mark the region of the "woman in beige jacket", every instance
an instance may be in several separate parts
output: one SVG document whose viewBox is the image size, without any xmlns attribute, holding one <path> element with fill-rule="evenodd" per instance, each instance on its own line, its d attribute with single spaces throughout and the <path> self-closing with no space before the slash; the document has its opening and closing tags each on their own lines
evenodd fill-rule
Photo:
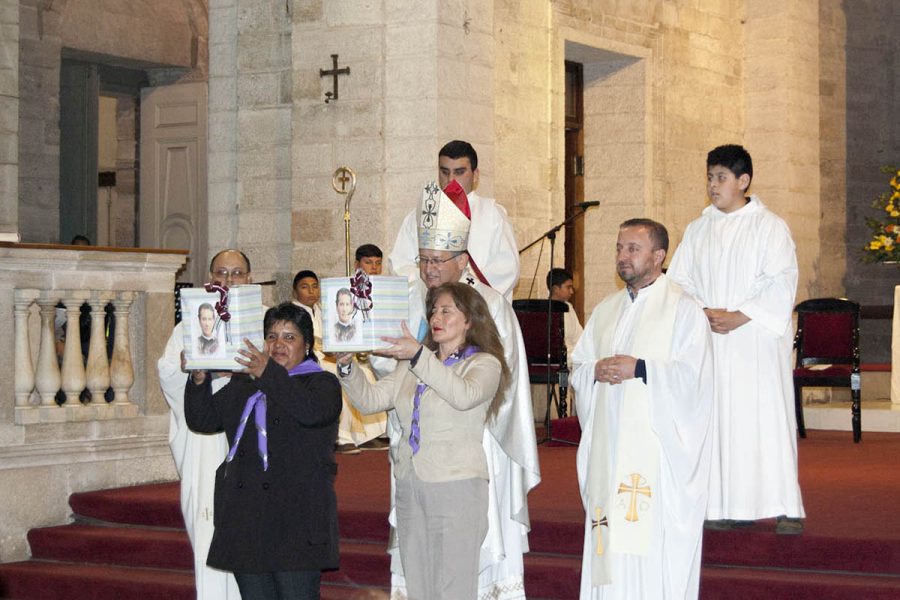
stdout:
<svg viewBox="0 0 900 600">
<path fill-rule="evenodd" d="M 487 530 L 488 472 L 482 441 L 486 420 L 492 417 L 509 377 L 498 332 L 483 298 L 472 288 L 462 283 L 447 283 L 430 290 L 425 302 L 431 330 L 421 344 L 404 328 L 404 337 L 384 339 L 393 345 L 380 353 L 401 361 L 396 370 L 375 384 L 368 381 L 358 368 L 351 368 L 351 353 L 338 356 L 340 379 L 350 401 L 364 414 L 393 410 L 400 428 L 399 440 L 394 440 L 391 453 L 396 491 L 396 517 L 400 556 L 410 600 L 475 599 L 477 592 L 479 549 Z"/>
</svg>

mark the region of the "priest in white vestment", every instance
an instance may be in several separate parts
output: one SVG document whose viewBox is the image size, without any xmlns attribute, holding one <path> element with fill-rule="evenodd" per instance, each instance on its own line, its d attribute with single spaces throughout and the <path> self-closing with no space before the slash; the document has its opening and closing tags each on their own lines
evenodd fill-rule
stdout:
<svg viewBox="0 0 900 600">
<path fill-rule="evenodd" d="M 516 239 L 505 208 L 493 199 L 479 196 L 475 191 L 479 177 L 477 153 L 469 143 L 457 139 L 446 144 L 439 152 L 439 185 L 443 189 L 452 181 L 456 181 L 461 185 L 468 197 L 468 216 L 471 221 L 467 251 L 470 257 L 470 269 L 477 278 L 497 291 L 511 302 L 514 289 L 519 279 L 520 264 Z M 415 259 L 418 253 L 418 219 L 416 211 L 411 211 L 404 219 L 398 232 L 394 247 L 389 256 L 392 273 L 408 277 L 411 282 L 418 278 L 419 272 Z"/>
<path fill-rule="evenodd" d="M 452 182 L 446 187 L 456 204 L 433 183 L 427 186 L 419 210 L 420 215 L 431 215 L 434 220 L 420 219 L 417 252 L 417 278 L 410 282 L 410 331 L 422 340 L 427 329 L 427 320 L 424 314 L 427 290 L 443 283 L 462 281 L 474 287 L 485 299 L 504 345 L 504 358 L 510 370 L 510 384 L 503 392 L 504 398 L 495 419 L 489 421 L 483 441 L 490 476 L 489 485 L 488 531 L 481 548 L 478 598 L 505 600 L 525 597 L 523 553 L 528 551 L 527 535 L 530 530 L 527 495 L 540 481 L 528 372 L 522 335 L 512 306 L 500 293 L 479 281 L 467 267 L 469 257 L 465 251 L 469 220 L 458 206 L 467 200 L 462 186 Z M 391 549 L 393 598 L 406 598 L 405 585 L 396 545 Z M 392 371 L 397 361 L 372 355 L 370 361 L 377 375 L 382 376 Z M 399 425 L 392 424 L 393 413 L 388 413 L 393 453 L 398 440 Z M 392 509 L 391 523 L 395 523 Z"/>
<path fill-rule="evenodd" d="M 158 373 L 163 392 L 170 409 L 169 443 L 181 481 L 180 491 L 181 509 L 194 554 L 195 581 L 198 600 L 240 600 L 239 590 L 231 573 L 207 567 L 206 560 L 214 529 L 213 508 L 215 473 L 227 454 L 227 443 L 224 433 L 210 435 L 193 433 L 187 426 L 184 417 L 184 395 L 188 374 L 182 370 L 183 340 L 183 328 L 180 322 L 175 328 L 158 363 Z M 232 286 L 251 283 L 250 264 L 246 256 L 238 250 L 224 250 L 213 257 L 210 266 L 209 281 L 217 281 Z M 229 381 L 229 373 L 216 373 L 212 383 L 214 393 Z"/>
<path fill-rule="evenodd" d="M 804 511 L 798 479 L 796 425 L 792 372 L 792 313 L 798 277 L 795 247 L 786 223 L 768 209 L 756 195 L 745 197 L 752 175 L 752 161 L 744 148 L 730 145 L 714 149 L 708 157 L 708 193 L 712 204 L 704 209 L 700 217 L 689 224 L 672 260 L 667 274 L 704 305 L 713 330 L 713 348 L 716 365 L 716 424 L 708 518 L 712 527 L 727 528 L 746 521 L 778 516 L 776 531 L 783 534 L 801 533 Z"/>
<path fill-rule="evenodd" d="M 583 436 L 577 454 L 578 478 L 586 515 L 580 598 L 595 600 L 651 600 L 694 599 L 698 598 L 703 524 L 708 489 L 713 392 L 712 360 L 709 325 L 700 306 L 661 272 L 669 240 L 664 226 L 648 219 L 633 219 L 622 224 L 618 235 L 616 267 L 627 288 L 605 298 L 594 310 L 572 355 L 575 368 L 572 379 Z"/>
</svg>

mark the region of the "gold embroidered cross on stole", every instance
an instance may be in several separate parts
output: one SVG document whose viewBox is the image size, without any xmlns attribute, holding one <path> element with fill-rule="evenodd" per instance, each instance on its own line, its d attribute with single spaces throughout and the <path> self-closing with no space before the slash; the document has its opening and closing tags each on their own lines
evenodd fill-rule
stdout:
<svg viewBox="0 0 900 600">
<path fill-rule="evenodd" d="M 633 473 L 628 476 L 631 480 L 631 484 L 620 483 L 617 494 L 630 493 L 629 508 L 625 518 L 629 522 L 639 521 L 638 508 L 638 494 L 643 495 L 647 497 L 651 497 L 651 489 L 644 478 L 639 473 Z"/>
</svg>

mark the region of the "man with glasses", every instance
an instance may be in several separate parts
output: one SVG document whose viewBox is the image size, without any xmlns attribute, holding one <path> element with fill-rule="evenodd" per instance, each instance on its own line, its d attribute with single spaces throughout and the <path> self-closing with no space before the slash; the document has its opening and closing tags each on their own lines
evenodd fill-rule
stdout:
<svg viewBox="0 0 900 600">
<path fill-rule="evenodd" d="M 481 547 L 478 597 L 524 598 L 523 567 L 523 552 L 527 551 L 527 535 L 530 528 L 527 505 L 527 494 L 540 480 L 527 366 L 522 335 L 512 306 L 498 291 L 480 281 L 470 270 L 467 249 L 470 221 L 465 212 L 467 200 L 463 187 L 451 182 L 443 192 L 433 183 L 426 186 L 418 212 L 418 251 L 415 257 L 419 276 L 409 283 L 409 330 L 422 340 L 428 327 L 425 311 L 425 298 L 428 290 L 444 283 L 462 281 L 474 287 L 485 299 L 504 345 L 504 354 L 511 376 L 496 418 L 489 421 L 484 437 L 483 446 L 490 466 L 489 529 Z M 377 376 L 384 376 L 396 367 L 396 360 L 372 355 L 369 360 Z M 392 411 L 387 414 L 393 454 L 399 441 L 399 424 L 391 421 L 397 416 Z M 406 586 L 401 573 L 392 573 L 392 584 L 396 589 Z M 392 562 L 399 567 L 400 560 Z"/>
<path fill-rule="evenodd" d="M 188 376 L 183 367 L 183 326 L 180 322 L 175 327 L 158 364 L 160 384 L 171 410 L 169 442 L 181 480 L 181 506 L 185 524 L 193 546 L 195 577 L 198 600 L 240 600 L 240 595 L 232 574 L 208 567 L 206 560 L 213 533 L 213 499 L 215 475 L 227 452 L 227 444 L 224 433 L 209 435 L 194 434 L 187 426 L 184 419 L 184 392 Z M 250 261 L 244 253 L 238 250 L 228 249 L 217 253 L 210 262 L 208 282 L 216 281 L 230 287 L 251 283 Z M 230 372 L 212 373 L 213 393 L 224 386 L 230 376 Z"/>
</svg>

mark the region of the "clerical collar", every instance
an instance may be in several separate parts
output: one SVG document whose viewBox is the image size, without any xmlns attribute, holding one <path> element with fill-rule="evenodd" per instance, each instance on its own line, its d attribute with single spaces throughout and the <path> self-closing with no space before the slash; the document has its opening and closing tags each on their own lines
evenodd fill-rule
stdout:
<svg viewBox="0 0 900 600">
<path fill-rule="evenodd" d="M 630 286 L 626 286 L 627 292 L 632 302 L 634 302 L 639 294 L 639 290 L 647 288 L 651 286 L 657 281 L 659 277 L 650 282 L 640 287 L 637 291 L 633 291 Z"/>
</svg>

